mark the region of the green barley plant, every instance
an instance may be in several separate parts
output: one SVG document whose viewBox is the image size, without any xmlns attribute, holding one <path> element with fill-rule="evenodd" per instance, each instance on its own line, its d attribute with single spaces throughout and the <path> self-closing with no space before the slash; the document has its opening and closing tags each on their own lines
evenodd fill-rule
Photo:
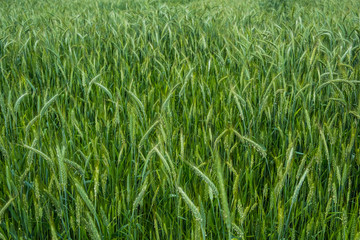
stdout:
<svg viewBox="0 0 360 240">
<path fill-rule="evenodd" d="M 0 239 L 289 239 L 360 239 L 360 34 L 360 2 L 353 0 L 288 0 L 150 0 L 65 0 L 61 1 L 31 0 L 0 0 L 0 170 Z"/>
</svg>

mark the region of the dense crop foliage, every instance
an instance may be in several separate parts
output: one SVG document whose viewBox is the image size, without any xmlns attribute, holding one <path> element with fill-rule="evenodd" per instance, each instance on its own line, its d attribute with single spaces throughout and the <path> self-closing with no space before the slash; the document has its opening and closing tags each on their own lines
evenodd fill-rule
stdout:
<svg viewBox="0 0 360 240">
<path fill-rule="evenodd" d="M 306 1 L 222 1 L 182 1 L 54 0 L 0 0 L 0 239 L 249 239 L 360 239 L 359 205 L 360 181 L 360 28 L 359 1 Z"/>
</svg>

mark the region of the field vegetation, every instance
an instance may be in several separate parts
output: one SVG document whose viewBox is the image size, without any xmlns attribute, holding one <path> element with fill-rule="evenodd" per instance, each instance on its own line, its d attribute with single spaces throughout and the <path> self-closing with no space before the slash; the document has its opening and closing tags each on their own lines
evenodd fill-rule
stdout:
<svg viewBox="0 0 360 240">
<path fill-rule="evenodd" d="M 201 1 L 179 0 L 11 0 L 0 0 L 0 239 L 273 239 L 360 239 L 360 129 L 360 1 L 290 0 L 209 0 Z"/>
</svg>

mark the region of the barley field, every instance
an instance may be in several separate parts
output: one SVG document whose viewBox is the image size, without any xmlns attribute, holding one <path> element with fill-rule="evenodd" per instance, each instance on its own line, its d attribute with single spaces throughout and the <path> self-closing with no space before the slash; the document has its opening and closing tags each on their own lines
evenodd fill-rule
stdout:
<svg viewBox="0 0 360 240">
<path fill-rule="evenodd" d="M 360 239 L 360 2 L 355 0 L 130 0 L 0 0 L 0 239 L 156 239 L 176 240 L 183 239 Z"/>
</svg>

